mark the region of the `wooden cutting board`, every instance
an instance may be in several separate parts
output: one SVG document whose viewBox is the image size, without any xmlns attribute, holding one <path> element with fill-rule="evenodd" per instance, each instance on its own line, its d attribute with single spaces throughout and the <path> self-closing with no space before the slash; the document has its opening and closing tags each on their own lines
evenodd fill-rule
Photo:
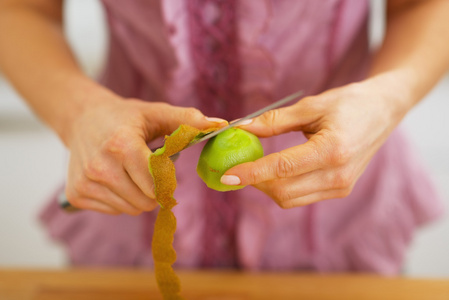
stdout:
<svg viewBox="0 0 449 300">
<path fill-rule="evenodd" d="M 434 300 L 449 300 L 449 279 L 429 279 L 387 278 L 370 275 L 343 274 L 327 275 L 300 273 L 255 273 L 204 271 L 178 272 L 182 283 L 182 294 L 186 300 L 245 300 L 250 299 L 273 300 L 277 299 L 286 300 L 292 299 L 319 300 L 349 300 L 353 299 L 362 300 L 396 300 L 400 299 L 413 300 L 429 299 Z M 156 285 L 154 275 L 151 271 L 137 270 L 117 270 L 105 269 L 101 270 L 74 269 L 70 270 L 0 270 L 0 300 L 121 300 L 162 299 Z"/>
</svg>

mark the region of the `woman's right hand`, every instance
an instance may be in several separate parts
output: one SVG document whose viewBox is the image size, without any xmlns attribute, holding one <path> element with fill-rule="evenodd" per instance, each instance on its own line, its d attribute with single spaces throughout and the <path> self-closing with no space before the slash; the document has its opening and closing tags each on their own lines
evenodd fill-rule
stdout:
<svg viewBox="0 0 449 300">
<path fill-rule="evenodd" d="M 103 101 L 98 101 L 80 114 L 72 123 L 69 133 L 65 142 L 70 151 L 70 157 L 66 187 L 66 195 L 69 202 L 77 208 L 93 210 L 110 214 L 125 213 L 131 215 L 137 215 L 144 211 L 152 211 L 157 205 L 153 188 L 153 182 L 148 170 L 148 158 L 151 153 L 147 143 L 158 137 L 170 134 L 181 124 L 186 124 L 202 129 L 226 124 L 224 120 L 212 118 L 206 118 L 198 109 L 177 107 L 168 104 L 155 102 L 146 102 L 135 99 L 126 100 L 117 97 Z"/>
<path fill-rule="evenodd" d="M 61 139 L 70 150 L 70 158 L 66 188 L 67 199 L 75 207 L 114 214 L 122 212 L 135 215 L 143 211 L 152 210 L 155 206 L 152 178 L 148 171 L 148 157 L 151 153 L 146 144 L 159 136 L 169 134 L 177 128 L 182 122 L 201 129 L 218 125 L 218 123 L 209 121 L 198 111 L 193 109 L 176 107 L 161 103 L 148 103 L 136 100 L 125 100 L 107 90 L 85 76 L 78 64 L 64 36 L 63 27 L 63 0 L 0 0 L 0 68 L 31 108 Z"/>
</svg>

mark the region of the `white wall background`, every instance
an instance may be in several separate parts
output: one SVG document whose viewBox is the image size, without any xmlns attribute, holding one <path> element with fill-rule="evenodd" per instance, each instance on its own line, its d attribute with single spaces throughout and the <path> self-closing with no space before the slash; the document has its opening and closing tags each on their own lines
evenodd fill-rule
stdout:
<svg viewBox="0 0 449 300">
<path fill-rule="evenodd" d="M 52 132 L 38 121 L 6 82 L 0 76 L 0 267 L 9 266 L 62 267 L 66 265 L 66 257 L 62 248 L 48 239 L 37 219 L 37 215 L 46 200 L 64 176 L 67 155 L 63 146 Z M 446 115 L 449 110 L 449 75 L 407 116 L 403 123 L 407 130 L 412 141 L 432 171 L 446 201 L 446 206 L 449 206 L 449 141 L 447 131 L 449 127 L 449 119 Z M 94 77 L 101 67 L 106 41 L 101 9 L 97 1 L 89 0 L 67 0 L 68 18 L 67 34 L 86 72 Z M 405 273 L 411 276 L 449 276 L 449 217 L 420 230 L 408 254 Z M 377 44 L 382 35 L 382 27 L 376 22 L 373 32 L 373 43 Z M 382 9 L 382 1 L 372 0 L 377 13 Z"/>
</svg>

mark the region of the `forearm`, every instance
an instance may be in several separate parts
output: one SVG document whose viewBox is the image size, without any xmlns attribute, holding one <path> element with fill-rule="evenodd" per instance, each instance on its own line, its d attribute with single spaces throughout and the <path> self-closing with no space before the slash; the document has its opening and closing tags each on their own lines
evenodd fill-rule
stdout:
<svg viewBox="0 0 449 300">
<path fill-rule="evenodd" d="M 448 21 L 449 11 L 449 0 L 426 0 L 407 5 L 399 5 L 395 7 L 390 3 L 388 14 L 387 29 L 384 43 L 375 57 L 370 74 L 371 79 L 384 82 L 386 90 L 396 94 L 394 98 L 397 102 L 398 114 L 402 116 L 416 104 L 433 87 L 449 68 L 449 25 Z M 398 1 L 389 1 L 393 3 Z"/>
<path fill-rule="evenodd" d="M 73 119 L 84 110 L 88 99 L 106 97 L 110 93 L 84 75 L 72 54 L 63 35 L 61 15 L 61 1 L 48 0 L 46 1 L 35 1 L 42 4 L 32 5 L 28 4 L 24 1 L 5 1 L 0 4 L 0 68 L 23 97 L 40 118 L 56 131 L 65 143 L 70 132 Z"/>
</svg>

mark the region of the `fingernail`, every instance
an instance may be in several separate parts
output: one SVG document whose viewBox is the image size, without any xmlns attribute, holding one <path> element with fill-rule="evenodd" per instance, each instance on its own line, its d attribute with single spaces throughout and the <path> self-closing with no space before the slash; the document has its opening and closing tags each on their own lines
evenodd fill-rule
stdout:
<svg viewBox="0 0 449 300">
<path fill-rule="evenodd" d="M 210 122 L 220 123 L 227 122 L 226 120 L 220 118 L 210 117 L 205 117 L 206 120 Z"/>
<path fill-rule="evenodd" d="M 253 119 L 247 119 L 249 120 L 245 120 L 238 124 L 238 126 L 248 125 L 252 123 L 253 121 Z M 237 119 L 231 122 L 229 123 L 234 123 L 239 121 L 241 119 Z"/>
<path fill-rule="evenodd" d="M 223 175 L 220 180 L 222 184 L 229 185 L 239 185 L 241 182 L 240 178 L 234 175 Z"/>
<path fill-rule="evenodd" d="M 253 119 L 247 119 L 249 120 L 245 120 L 238 125 L 248 125 L 252 123 L 253 121 Z"/>
</svg>

